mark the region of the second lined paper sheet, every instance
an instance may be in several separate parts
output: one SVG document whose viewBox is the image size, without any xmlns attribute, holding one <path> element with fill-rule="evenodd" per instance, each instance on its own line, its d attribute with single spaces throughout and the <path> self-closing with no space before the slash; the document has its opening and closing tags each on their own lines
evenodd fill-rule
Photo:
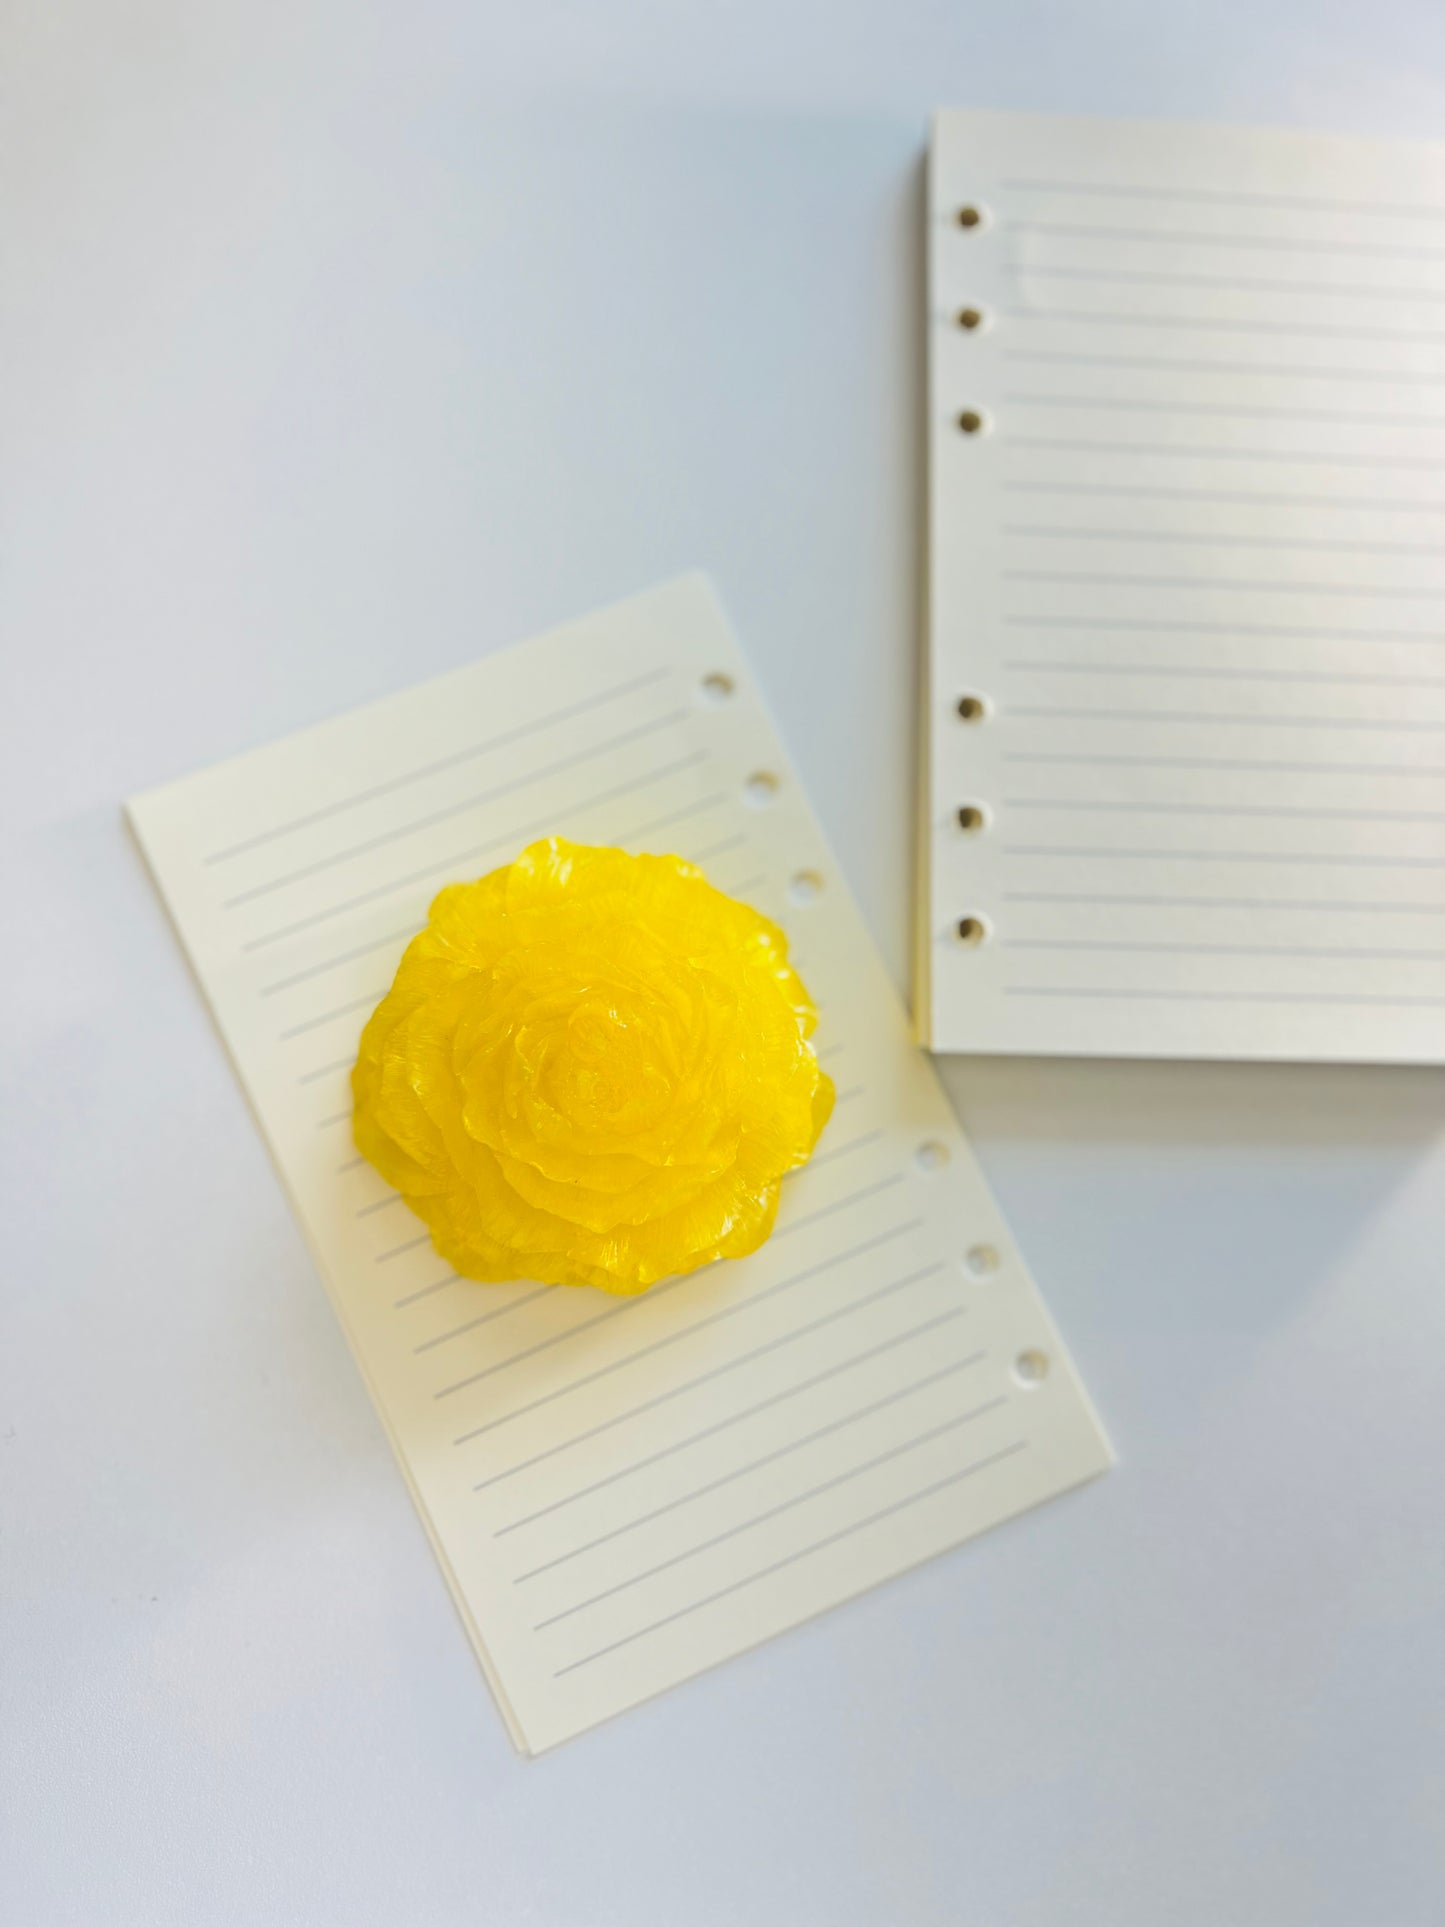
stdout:
<svg viewBox="0 0 1445 1927">
<path fill-rule="evenodd" d="M 1445 148 L 1188 126 L 949 111 L 935 123 L 929 211 L 930 557 L 918 1004 L 921 1035 L 943 1051 L 1439 1062 L 1445 1058 Z"/>
</svg>

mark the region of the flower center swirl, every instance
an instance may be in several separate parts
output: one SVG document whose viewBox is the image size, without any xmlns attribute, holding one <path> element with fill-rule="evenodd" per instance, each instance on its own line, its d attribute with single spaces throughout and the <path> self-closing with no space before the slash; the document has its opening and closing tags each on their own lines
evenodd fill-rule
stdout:
<svg viewBox="0 0 1445 1927">
<path fill-rule="evenodd" d="M 636 1293 L 662 1277 L 755 1250 L 772 1231 L 782 1176 L 806 1162 L 833 1106 L 833 1089 L 810 1044 L 817 1012 L 787 958 L 784 933 L 754 910 L 712 888 L 698 869 L 675 857 L 641 856 L 549 838 L 478 881 L 443 889 L 363 1033 L 353 1079 L 355 1144 L 427 1224 L 437 1250 L 461 1274 L 489 1282 L 525 1278 Z"/>
</svg>

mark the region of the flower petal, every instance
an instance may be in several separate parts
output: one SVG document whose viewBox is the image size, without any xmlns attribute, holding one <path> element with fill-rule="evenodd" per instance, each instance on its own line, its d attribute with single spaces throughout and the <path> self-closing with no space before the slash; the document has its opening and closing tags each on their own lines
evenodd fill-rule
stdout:
<svg viewBox="0 0 1445 1927">
<path fill-rule="evenodd" d="M 788 960 L 785 934 L 759 913 L 710 887 L 699 869 L 674 856 L 632 855 L 551 838 L 474 883 L 444 888 L 364 1031 L 353 1077 L 355 1143 L 429 1226 L 436 1249 L 462 1274 L 489 1281 L 526 1277 L 635 1293 L 661 1278 L 755 1250 L 772 1231 L 783 1175 L 806 1162 L 832 1109 L 833 1089 L 810 1044 L 818 1013 Z"/>
</svg>

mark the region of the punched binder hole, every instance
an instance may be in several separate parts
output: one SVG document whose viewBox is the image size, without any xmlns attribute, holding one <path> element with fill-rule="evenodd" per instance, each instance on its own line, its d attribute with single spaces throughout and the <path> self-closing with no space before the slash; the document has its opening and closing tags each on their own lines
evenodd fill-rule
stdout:
<svg viewBox="0 0 1445 1927">
<path fill-rule="evenodd" d="M 978 410 L 967 409 L 960 412 L 957 418 L 958 427 L 965 434 L 976 435 L 982 432 L 985 426 L 984 417 Z"/>
<path fill-rule="evenodd" d="M 985 318 L 981 310 L 973 307 L 965 307 L 959 311 L 956 317 L 958 326 L 966 330 L 975 330 L 982 326 Z"/>
<path fill-rule="evenodd" d="M 986 712 L 986 705 L 981 697 L 971 694 L 966 694 L 957 699 L 956 709 L 958 715 L 964 722 L 975 723 L 982 721 Z"/>
<path fill-rule="evenodd" d="M 999 1269 L 1000 1259 L 997 1249 L 989 1244 L 976 1244 L 967 1251 L 964 1262 L 969 1273 L 976 1278 L 988 1277 Z"/>
<path fill-rule="evenodd" d="M 958 920 L 956 927 L 956 935 L 959 941 L 967 946 L 974 947 L 982 943 L 986 935 L 986 926 L 982 920 L 974 916 L 966 916 Z"/>
<path fill-rule="evenodd" d="M 985 825 L 985 813 L 980 807 L 973 805 L 964 805 L 959 807 L 956 813 L 958 826 L 962 831 L 973 834 L 981 831 Z"/>
<path fill-rule="evenodd" d="M 1050 1363 L 1048 1355 L 1040 1350 L 1031 1348 L 1020 1353 L 1014 1363 L 1014 1374 L 1019 1383 L 1028 1387 L 1038 1386 L 1048 1374 Z"/>
<path fill-rule="evenodd" d="M 980 208 L 972 204 L 967 204 L 959 208 L 956 218 L 958 225 L 962 228 L 970 230 L 976 229 L 983 224 L 984 216 Z"/>
<path fill-rule="evenodd" d="M 937 1140 L 929 1140 L 920 1144 L 915 1153 L 915 1161 L 919 1169 L 926 1173 L 933 1173 L 943 1168 L 949 1162 L 949 1150 L 945 1143 Z"/>
<path fill-rule="evenodd" d="M 717 705 L 727 701 L 733 695 L 735 686 L 732 678 L 721 672 L 713 672 L 703 677 L 700 688 L 703 701 L 713 705 Z"/>
<path fill-rule="evenodd" d="M 745 781 L 743 787 L 744 798 L 753 807 L 764 808 L 775 799 L 780 786 L 778 777 L 770 771 L 755 771 Z"/>
<path fill-rule="evenodd" d="M 821 893 L 824 887 L 824 880 L 821 874 L 814 870 L 807 869 L 796 872 L 789 882 L 788 893 L 793 902 L 800 904 L 812 903 Z"/>
</svg>

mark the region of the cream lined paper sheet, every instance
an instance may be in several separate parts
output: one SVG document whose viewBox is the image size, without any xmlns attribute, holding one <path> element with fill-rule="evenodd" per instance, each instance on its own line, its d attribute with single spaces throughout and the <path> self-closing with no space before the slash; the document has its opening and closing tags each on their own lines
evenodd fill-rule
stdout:
<svg viewBox="0 0 1445 1927">
<path fill-rule="evenodd" d="M 1445 148 L 1188 126 L 949 111 L 936 120 L 930 187 L 930 606 L 918 1029 L 940 1050 L 1439 1062 L 1445 1058 Z"/>
<path fill-rule="evenodd" d="M 496 1697 L 519 1745 L 538 1751 L 1107 1468 L 1108 1445 L 925 1058 L 911 1044 L 901 1008 L 705 581 L 688 578 L 379 704 L 133 800 L 129 813 L 269 1142 Z M 348 1076 L 359 1032 L 438 887 L 507 862 L 532 838 L 551 833 L 692 857 L 715 883 L 780 920 L 822 1013 L 817 1043 L 839 1097 L 813 1163 L 788 1181 L 775 1235 L 759 1253 L 624 1300 L 581 1289 L 478 1285 L 451 1275 L 408 1210 L 351 1148 Z"/>
</svg>

